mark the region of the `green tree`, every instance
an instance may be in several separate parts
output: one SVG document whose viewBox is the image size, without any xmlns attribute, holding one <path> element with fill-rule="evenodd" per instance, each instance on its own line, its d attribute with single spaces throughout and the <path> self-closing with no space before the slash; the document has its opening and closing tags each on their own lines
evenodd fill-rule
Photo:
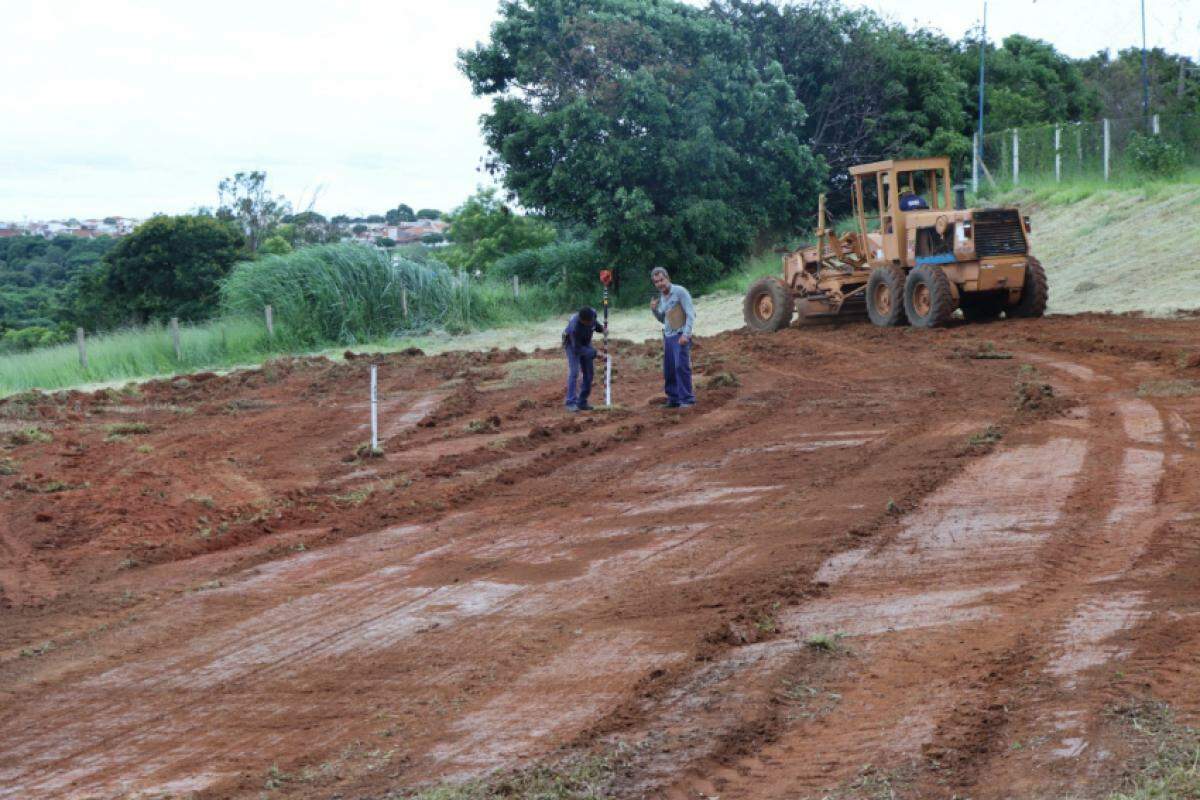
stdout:
<svg viewBox="0 0 1200 800">
<path fill-rule="evenodd" d="M 241 257 L 245 241 L 241 233 L 228 223 L 207 216 L 159 216 L 149 220 L 121 240 L 104 258 L 106 266 L 104 289 L 109 299 L 126 314 L 142 321 L 176 316 L 186 320 L 203 319 L 217 309 L 218 283 Z"/>
<path fill-rule="evenodd" d="M 802 141 L 806 114 L 778 63 L 756 64 L 745 36 L 712 13 L 669 0 L 530 0 L 503 4 L 489 41 L 458 55 L 475 94 L 492 98 L 491 111 L 482 118 L 484 137 L 492 153 L 488 166 L 524 204 L 557 222 L 583 224 L 595 232 L 598 244 L 620 269 L 643 270 L 658 263 L 675 269 L 684 281 L 704 281 L 737 262 L 757 243 L 763 244 L 808 222 L 824 177 L 824 165 Z"/>
<path fill-rule="evenodd" d="M 288 239 L 281 235 L 273 235 L 263 242 L 258 251 L 260 255 L 282 255 L 293 252 L 293 248 Z M 280 226 L 281 229 L 287 226 Z"/>
<path fill-rule="evenodd" d="M 219 183 L 219 207 L 217 213 L 218 219 L 235 221 L 240 227 L 245 236 L 246 247 L 249 253 L 256 254 L 260 246 L 291 211 L 291 206 L 282 195 L 272 195 L 266 187 L 266 173 L 261 171 L 239 172 Z"/>
<path fill-rule="evenodd" d="M 424 208 L 416 211 L 416 219 L 429 219 L 436 220 L 441 219 L 442 213 L 440 210 L 432 208 Z"/>
<path fill-rule="evenodd" d="M 828 163 L 834 188 L 844 185 L 847 167 L 884 158 L 931 154 L 967 155 L 970 145 L 963 133 L 968 121 L 962 110 L 967 87 L 954 70 L 955 45 L 946 38 L 922 30 L 911 33 L 867 10 L 848 10 L 837 2 L 821 1 L 789 6 L 763 0 L 716 0 L 710 11 L 739 31 L 747 41 L 749 55 L 763 71 L 779 63 L 793 91 L 808 113 L 802 124 L 802 139 Z M 834 193 L 831 199 L 835 204 L 847 202 L 845 193 Z"/>
<path fill-rule="evenodd" d="M 411 207 L 405 204 L 401 203 L 394 209 L 388 210 L 385 214 L 384 220 L 390 225 L 394 225 L 403 222 L 408 222 L 415 221 L 416 217 Z"/>
<path fill-rule="evenodd" d="M 456 245 L 445 253 L 445 261 L 452 266 L 469 270 L 486 270 L 501 257 L 521 250 L 539 247 L 553 241 L 557 235 L 553 227 L 545 221 L 514 213 L 509 207 L 500 201 L 494 188 L 481 188 L 461 206 L 451 213 L 448 239 Z"/>
</svg>

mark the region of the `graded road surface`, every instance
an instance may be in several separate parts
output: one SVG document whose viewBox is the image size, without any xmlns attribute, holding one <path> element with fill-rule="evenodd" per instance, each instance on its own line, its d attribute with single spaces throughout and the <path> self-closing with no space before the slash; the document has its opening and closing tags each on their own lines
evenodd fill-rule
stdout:
<svg viewBox="0 0 1200 800">
<path fill-rule="evenodd" d="M 632 798 L 1105 797 L 1141 755 L 1119 712 L 1149 702 L 1168 704 L 1182 723 L 1200 711 L 1200 524 L 1200 321 L 1081 315 L 923 331 L 850 324 L 754 336 L 736 331 L 701 341 L 695 355 L 700 405 L 681 412 L 657 406 L 657 350 L 650 344 L 616 346 L 618 408 L 570 416 L 560 410 L 561 365 L 555 353 L 401 353 L 373 357 L 380 366 L 383 456 L 365 454 L 368 361 L 287 360 L 228 376 L 195 375 L 126 392 L 9 398 L 0 408 L 0 581 L 0 798 L 382 798 L 596 754 L 620 760 L 612 795 Z"/>
</svg>

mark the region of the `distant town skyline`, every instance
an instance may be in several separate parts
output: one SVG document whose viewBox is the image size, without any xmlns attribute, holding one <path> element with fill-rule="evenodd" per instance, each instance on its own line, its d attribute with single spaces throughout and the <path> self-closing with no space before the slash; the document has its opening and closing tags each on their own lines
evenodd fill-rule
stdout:
<svg viewBox="0 0 1200 800">
<path fill-rule="evenodd" d="M 486 38 L 496 15 L 497 0 L 444 0 L 438 3 L 211 2 L 203 5 L 158 4 L 141 0 L 116 0 L 103 4 L 54 0 L 8 8 L 0 32 L 0 102 L 6 121 L 0 128 L 0 220 L 153 215 L 217 205 L 217 182 L 239 170 L 266 170 L 273 192 L 285 195 L 299 211 L 311 205 L 323 214 L 377 214 L 400 203 L 450 209 L 492 179 L 480 168 L 486 150 L 477 125 L 488 103 L 473 96 L 456 66 L 456 51 Z M 1138 0 L 992 0 L 988 37 L 997 41 L 1015 32 L 1050 41 L 1071 57 L 1141 45 Z M 1200 57 L 1200 4 L 1188 0 L 1147 0 L 1149 44 Z M 896 0 L 847 3 L 870 8 L 911 27 L 930 26 L 956 39 L 977 26 L 983 2 L 931 7 L 914 16 L 912 3 Z"/>
</svg>

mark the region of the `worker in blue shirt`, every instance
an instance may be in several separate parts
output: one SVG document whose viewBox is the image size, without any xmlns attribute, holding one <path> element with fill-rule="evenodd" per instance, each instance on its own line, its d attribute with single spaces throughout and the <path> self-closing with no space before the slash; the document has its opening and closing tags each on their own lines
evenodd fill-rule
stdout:
<svg viewBox="0 0 1200 800">
<path fill-rule="evenodd" d="M 664 389 L 667 399 L 667 408 L 686 408 L 695 405 L 696 399 L 693 391 L 690 349 L 696 314 L 691 296 L 687 289 L 671 282 L 667 270 L 657 267 L 651 271 L 651 281 L 661 295 L 650 302 L 652 313 L 663 325 L 664 345 L 663 363 Z"/>
<path fill-rule="evenodd" d="M 594 360 L 598 352 L 591 344 L 593 333 L 604 333 L 604 326 L 598 322 L 595 308 L 584 307 L 571 317 L 562 335 L 562 341 L 568 364 L 568 375 L 565 402 L 566 410 L 572 412 L 593 410 L 588 401 L 594 377 Z"/>
</svg>

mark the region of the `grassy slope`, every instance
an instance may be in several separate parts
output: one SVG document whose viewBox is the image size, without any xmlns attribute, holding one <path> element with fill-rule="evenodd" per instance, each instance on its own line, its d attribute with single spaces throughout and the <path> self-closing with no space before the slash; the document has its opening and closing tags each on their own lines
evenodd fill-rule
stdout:
<svg viewBox="0 0 1200 800">
<path fill-rule="evenodd" d="M 1018 204 L 1033 217 L 1035 252 L 1046 268 L 1051 286 L 1050 312 L 1061 313 L 1092 311 L 1143 311 L 1154 315 L 1200 307 L 1200 214 L 1200 178 L 1195 182 L 1107 188 L 1102 184 L 1060 187 L 1050 185 L 1013 191 L 1000 200 Z"/>
</svg>

